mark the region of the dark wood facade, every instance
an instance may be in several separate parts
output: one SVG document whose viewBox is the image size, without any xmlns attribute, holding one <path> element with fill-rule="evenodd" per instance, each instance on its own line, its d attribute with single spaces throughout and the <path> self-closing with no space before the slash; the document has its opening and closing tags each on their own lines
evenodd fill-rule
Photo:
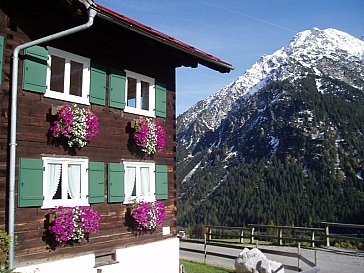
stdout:
<svg viewBox="0 0 364 273">
<path fill-rule="evenodd" d="M 105 170 L 105 203 L 91 205 L 101 213 L 100 234 L 91 236 L 90 241 L 72 247 L 58 248 L 54 251 L 49 251 L 48 246 L 42 238 L 45 232 L 44 223 L 47 211 L 36 207 L 15 209 L 15 233 L 17 240 L 15 251 L 15 265 L 20 266 L 36 260 L 56 259 L 63 257 L 92 253 L 103 253 L 127 246 L 160 240 L 176 234 L 176 186 L 175 105 L 175 68 L 181 65 L 189 65 L 190 60 L 164 45 L 96 16 L 93 27 L 84 31 L 43 44 L 89 58 L 106 68 L 107 75 L 113 69 L 127 69 L 153 78 L 167 85 L 167 118 L 156 118 L 167 131 L 166 149 L 152 157 L 139 158 L 128 145 L 130 134 L 130 122 L 138 116 L 110 107 L 90 104 L 89 108 L 96 114 L 100 121 L 100 134 L 85 147 L 77 151 L 77 156 L 86 156 L 91 161 L 99 161 L 107 163 L 118 163 L 124 160 L 152 160 L 157 164 L 168 165 L 168 198 L 165 202 L 168 216 L 165 225 L 172 227 L 171 235 L 163 236 L 161 230 L 142 236 L 135 236 L 129 231 L 125 221 L 127 205 L 107 202 L 107 174 Z M 0 2 L 0 35 L 4 37 L 4 51 L 2 81 L 0 88 L 0 158 L 0 229 L 6 229 L 8 208 L 9 145 L 10 123 L 11 67 L 13 50 L 17 45 L 84 23 L 87 19 L 83 6 L 76 1 L 16 1 L 10 0 Z M 19 158 L 29 158 L 40 159 L 43 154 L 67 155 L 68 151 L 47 142 L 47 134 L 50 126 L 49 117 L 52 106 L 63 105 L 63 101 L 47 98 L 40 94 L 24 91 L 19 84 L 17 113 L 17 165 Z M 19 63 L 19 83 L 22 79 L 22 61 Z M 105 98 L 108 100 L 108 90 Z"/>
</svg>

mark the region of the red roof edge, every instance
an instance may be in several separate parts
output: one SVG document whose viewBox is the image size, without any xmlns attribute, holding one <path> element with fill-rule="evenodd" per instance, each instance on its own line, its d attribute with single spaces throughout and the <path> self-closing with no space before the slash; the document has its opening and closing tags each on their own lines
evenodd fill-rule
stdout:
<svg viewBox="0 0 364 273">
<path fill-rule="evenodd" d="M 111 19 L 115 19 L 121 23 L 123 23 L 131 29 L 140 33 L 148 36 L 166 44 L 181 50 L 194 56 L 200 58 L 205 61 L 211 64 L 220 68 L 221 69 L 214 69 L 223 72 L 228 72 L 234 69 L 234 66 L 212 55 L 194 47 L 170 36 L 143 24 L 123 15 L 118 13 L 103 6 L 95 3 L 100 13 L 104 14 Z"/>
</svg>

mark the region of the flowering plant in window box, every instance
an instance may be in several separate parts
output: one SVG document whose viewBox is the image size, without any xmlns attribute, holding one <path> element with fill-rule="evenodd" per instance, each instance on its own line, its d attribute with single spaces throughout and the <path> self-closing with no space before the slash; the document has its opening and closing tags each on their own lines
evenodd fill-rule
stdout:
<svg viewBox="0 0 364 273">
<path fill-rule="evenodd" d="M 99 229 L 100 215 L 97 211 L 94 211 L 91 207 L 87 206 L 65 207 L 60 206 L 49 211 L 49 215 L 50 221 L 48 228 L 48 232 L 52 235 L 57 244 L 71 244 L 78 241 L 83 240 L 88 240 L 90 234 L 94 232 L 99 233 Z"/>
<path fill-rule="evenodd" d="M 58 111 L 56 115 L 56 120 L 52 124 L 50 128 L 50 133 L 53 138 L 59 138 L 64 139 L 69 147 L 76 147 L 80 148 L 84 146 L 91 141 L 91 139 L 97 135 L 99 131 L 99 121 L 96 115 L 87 109 L 80 108 L 75 104 L 70 106 L 66 104 L 62 105 L 64 106 L 58 107 Z"/>
<path fill-rule="evenodd" d="M 166 135 L 166 131 L 159 123 L 155 121 L 151 118 L 139 118 L 134 121 L 135 127 L 134 140 L 141 150 L 149 155 L 153 154 L 164 149 L 166 143 L 165 139 Z"/>
<path fill-rule="evenodd" d="M 160 201 L 148 202 L 141 201 L 133 204 L 131 208 L 131 215 L 136 223 L 134 230 L 139 232 L 144 231 L 151 231 L 151 232 L 155 230 L 157 226 L 163 225 L 166 218 L 166 211 L 164 203 Z"/>
</svg>

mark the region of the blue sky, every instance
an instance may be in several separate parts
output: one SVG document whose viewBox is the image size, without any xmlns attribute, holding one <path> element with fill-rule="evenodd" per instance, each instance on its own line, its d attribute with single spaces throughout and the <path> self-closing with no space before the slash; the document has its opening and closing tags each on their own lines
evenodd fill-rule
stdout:
<svg viewBox="0 0 364 273">
<path fill-rule="evenodd" d="M 182 113 L 197 102 L 232 82 L 249 68 L 264 54 L 270 54 L 287 44 L 297 32 L 316 27 L 321 29 L 334 28 L 344 31 L 358 38 L 364 35 L 364 0 L 224 0 L 120 0 L 96 0 L 97 3 L 158 30 L 209 53 L 235 66 L 235 70 L 227 74 L 223 74 L 204 67 L 192 68 L 178 68 L 176 72 L 177 78 L 177 115 Z"/>
</svg>

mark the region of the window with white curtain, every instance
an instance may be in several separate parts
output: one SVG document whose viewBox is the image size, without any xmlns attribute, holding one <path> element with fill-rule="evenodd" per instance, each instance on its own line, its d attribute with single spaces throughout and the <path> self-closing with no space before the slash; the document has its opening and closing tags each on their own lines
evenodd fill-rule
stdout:
<svg viewBox="0 0 364 273">
<path fill-rule="evenodd" d="M 125 175 L 124 179 L 125 183 L 125 203 L 130 203 L 134 201 L 155 201 L 155 163 L 133 162 L 124 162 L 125 171 Z"/>
<path fill-rule="evenodd" d="M 58 206 L 85 206 L 89 205 L 87 196 L 88 192 L 88 175 L 87 173 L 88 159 L 80 158 L 69 158 L 47 157 L 43 157 L 43 165 L 44 169 L 43 182 L 43 190 L 44 200 L 42 208 L 52 208 Z"/>
</svg>

